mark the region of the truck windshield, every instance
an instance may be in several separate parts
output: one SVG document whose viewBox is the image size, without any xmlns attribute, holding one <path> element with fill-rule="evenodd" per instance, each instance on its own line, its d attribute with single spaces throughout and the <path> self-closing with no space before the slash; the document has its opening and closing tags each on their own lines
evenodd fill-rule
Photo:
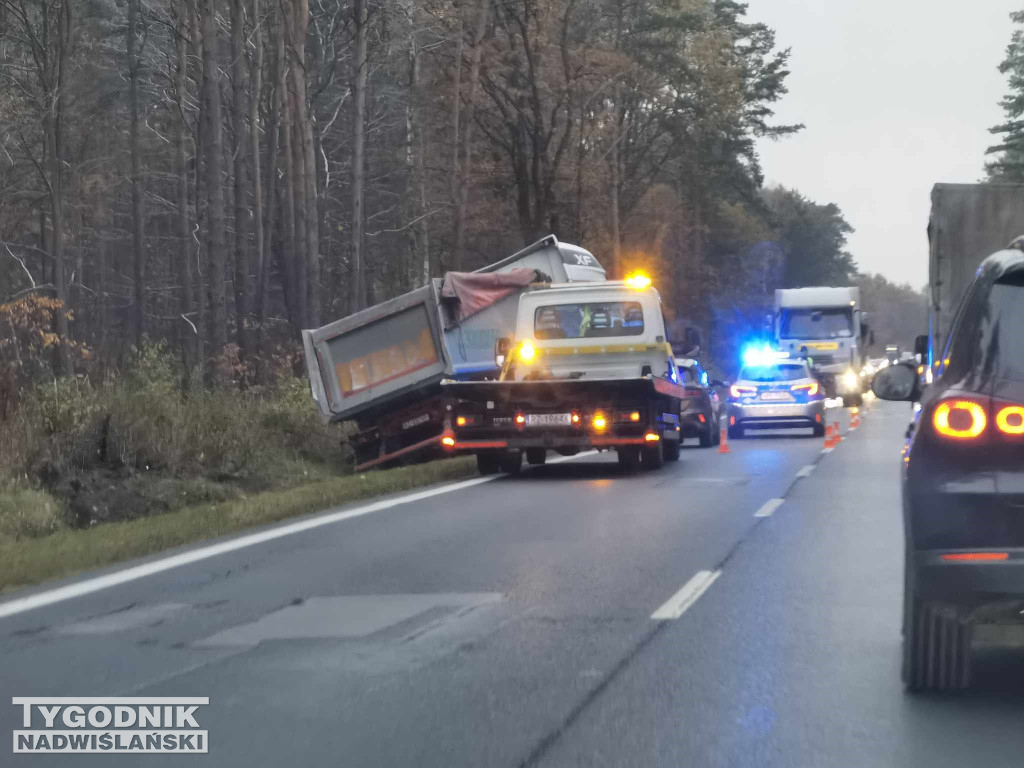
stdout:
<svg viewBox="0 0 1024 768">
<path fill-rule="evenodd" d="M 851 312 L 847 309 L 782 309 L 780 332 L 780 338 L 809 339 L 851 338 L 853 328 Z"/>
<path fill-rule="evenodd" d="M 809 377 L 809 372 L 803 364 L 786 364 L 763 366 L 746 366 L 740 371 L 739 379 L 744 381 L 763 382 L 792 381 Z"/>
<path fill-rule="evenodd" d="M 644 320 L 642 307 L 639 302 L 612 301 L 539 306 L 535 311 L 534 336 L 540 340 L 642 335 L 644 331 Z"/>
</svg>

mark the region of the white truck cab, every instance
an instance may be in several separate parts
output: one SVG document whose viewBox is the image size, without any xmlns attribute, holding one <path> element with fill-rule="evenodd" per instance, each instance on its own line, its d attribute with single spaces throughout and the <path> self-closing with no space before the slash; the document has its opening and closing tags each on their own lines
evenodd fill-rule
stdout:
<svg viewBox="0 0 1024 768">
<path fill-rule="evenodd" d="M 639 286 L 628 281 L 608 281 L 536 288 L 521 295 L 515 337 L 515 347 L 506 368 L 505 379 L 519 381 L 539 378 L 580 379 L 635 378 L 650 374 L 678 382 L 672 350 L 667 341 L 660 294 L 650 285 Z"/>
</svg>

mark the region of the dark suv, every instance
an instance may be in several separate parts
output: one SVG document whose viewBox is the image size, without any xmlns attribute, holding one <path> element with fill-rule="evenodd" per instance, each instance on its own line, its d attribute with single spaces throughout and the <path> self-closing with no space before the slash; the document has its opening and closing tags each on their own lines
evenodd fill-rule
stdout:
<svg viewBox="0 0 1024 768">
<path fill-rule="evenodd" d="M 933 384 L 923 389 L 915 368 L 902 364 L 883 369 L 874 380 L 873 391 L 881 399 L 919 401 L 921 406 L 909 431 L 902 462 L 904 520 L 906 544 L 903 679 L 910 689 L 956 689 L 969 684 L 971 632 L 973 624 L 1021 622 L 1024 605 L 1024 253 L 1005 250 L 984 261 L 960 305 Z"/>
</svg>

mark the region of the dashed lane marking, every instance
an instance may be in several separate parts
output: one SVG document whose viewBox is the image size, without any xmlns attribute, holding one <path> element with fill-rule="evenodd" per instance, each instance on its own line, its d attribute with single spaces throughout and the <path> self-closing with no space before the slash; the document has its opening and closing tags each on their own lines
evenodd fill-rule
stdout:
<svg viewBox="0 0 1024 768">
<path fill-rule="evenodd" d="M 761 518 L 770 516 L 786 501 L 782 498 L 774 498 L 765 503 L 753 516 Z"/>
<path fill-rule="evenodd" d="M 707 590 L 721 574 L 721 570 L 710 571 L 702 570 L 696 574 L 675 594 L 651 615 L 651 620 L 675 620 L 681 617 Z"/>
</svg>

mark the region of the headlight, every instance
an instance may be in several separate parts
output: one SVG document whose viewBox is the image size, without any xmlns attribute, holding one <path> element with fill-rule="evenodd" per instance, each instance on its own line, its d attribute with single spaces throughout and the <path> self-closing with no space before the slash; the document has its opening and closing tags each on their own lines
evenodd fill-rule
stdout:
<svg viewBox="0 0 1024 768">
<path fill-rule="evenodd" d="M 845 388 L 849 390 L 857 389 L 858 381 L 858 376 L 852 371 L 847 371 L 843 376 L 842 381 Z"/>
</svg>

